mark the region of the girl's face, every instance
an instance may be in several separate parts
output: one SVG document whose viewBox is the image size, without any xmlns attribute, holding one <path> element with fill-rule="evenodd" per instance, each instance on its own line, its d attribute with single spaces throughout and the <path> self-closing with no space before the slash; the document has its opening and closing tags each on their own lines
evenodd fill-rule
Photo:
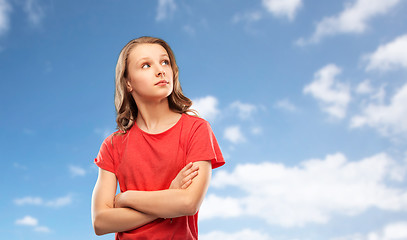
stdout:
<svg viewBox="0 0 407 240">
<path fill-rule="evenodd" d="M 173 71 L 172 71 L 170 59 L 166 50 L 160 44 L 140 44 L 133 48 L 128 57 L 128 66 L 127 89 L 132 95 L 135 101 L 160 101 L 167 98 L 171 93 L 173 89 Z"/>
</svg>

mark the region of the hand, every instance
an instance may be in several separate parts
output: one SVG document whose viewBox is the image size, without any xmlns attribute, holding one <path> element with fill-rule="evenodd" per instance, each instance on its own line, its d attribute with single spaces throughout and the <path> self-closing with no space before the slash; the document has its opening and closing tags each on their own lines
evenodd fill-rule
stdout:
<svg viewBox="0 0 407 240">
<path fill-rule="evenodd" d="M 199 167 L 191 162 L 190 162 L 179 172 L 173 181 L 172 181 L 170 186 L 169 189 L 185 189 L 189 187 L 192 182 L 193 178 L 194 178 L 198 175 L 198 171 Z"/>
<path fill-rule="evenodd" d="M 120 193 L 116 195 L 114 201 L 114 208 L 119 208 L 123 206 L 121 206 L 121 202 L 123 194 L 124 193 Z"/>
</svg>

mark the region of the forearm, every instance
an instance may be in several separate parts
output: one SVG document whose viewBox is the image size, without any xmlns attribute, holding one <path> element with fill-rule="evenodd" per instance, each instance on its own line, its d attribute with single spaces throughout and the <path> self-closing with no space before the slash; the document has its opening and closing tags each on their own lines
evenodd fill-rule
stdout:
<svg viewBox="0 0 407 240">
<path fill-rule="evenodd" d="M 115 206 L 120 207 L 129 207 L 141 212 L 163 218 L 170 218 L 193 215 L 197 212 L 203 200 L 208 188 L 211 175 L 211 165 L 210 161 L 200 161 L 195 163 L 199 168 L 199 174 L 194 179 L 189 187 L 185 189 L 173 189 L 154 191 L 127 191 L 116 196 Z"/>
<path fill-rule="evenodd" d="M 137 211 L 133 209 L 127 208 L 107 208 L 102 210 L 101 210 L 94 216 L 93 223 L 95 231 L 97 235 L 101 235 L 109 233 L 120 232 L 131 230 L 142 226 L 148 223 L 157 219 L 157 217 Z"/>
<path fill-rule="evenodd" d="M 194 215 L 197 211 L 201 203 L 200 199 L 197 199 L 188 192 L 188 189 L 167 189 L 169 190 L 153 191 L 129 191 L 125 192 L 120 204 L 121 207 L 127 207 L 132 208 L 138 211 L 153 215 L 157 217 L 166 218 L 172 218 L 182 216 L 190 215 Z"/>
</svg>

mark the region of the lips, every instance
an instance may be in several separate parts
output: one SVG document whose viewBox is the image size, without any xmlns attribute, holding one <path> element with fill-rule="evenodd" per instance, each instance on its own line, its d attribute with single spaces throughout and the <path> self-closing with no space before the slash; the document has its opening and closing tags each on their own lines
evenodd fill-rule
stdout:
<svg viewBox="0 0 407 240">
<path fill-rule="evenodd" d="M 154 85 L 164 85 L 169 83 L 169 82 L 165 80 L 162 80 L 158 82 Z"/>
</svg>

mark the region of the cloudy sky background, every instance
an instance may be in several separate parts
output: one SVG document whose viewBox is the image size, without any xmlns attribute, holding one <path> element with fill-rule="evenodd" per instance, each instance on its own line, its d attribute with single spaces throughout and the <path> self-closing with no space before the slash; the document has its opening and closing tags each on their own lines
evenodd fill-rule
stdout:
<svg viewBox="0 0 407 240">
<path fill-rule="evenodd" d="M 215 239 L 238 240 L 248 239 L 273 240 L 313 239 L 330 240 L 382 240 L 407 239 L 407 2 L 402 0 L 369 0 L 321 1 L 310 0 L 202 1 L 170 0 L 148 1 L 116 0 L 84 1 L 22 0 L 0 0 L 0 159 L 1 163 L 0 234 L 4 239 L 113 239 L 113 234 L 97 238 L 93 233 L 90 216 L 90 197 L 97 175 L 97 169 L 93 163 L 103 139 L 116 129 L 113 99 L 115 63 L 120 50 L 130 39 L 145 35 L 163 38 L 173 47 L 180 70 L 180 78 L 184 93 L 194 101 L 194 107 L 210 122 L 222 148 L 227 164 L 214 172 L 211 186 L 200 212 L 199 232 L 202 240 Z"/>
</svg>

